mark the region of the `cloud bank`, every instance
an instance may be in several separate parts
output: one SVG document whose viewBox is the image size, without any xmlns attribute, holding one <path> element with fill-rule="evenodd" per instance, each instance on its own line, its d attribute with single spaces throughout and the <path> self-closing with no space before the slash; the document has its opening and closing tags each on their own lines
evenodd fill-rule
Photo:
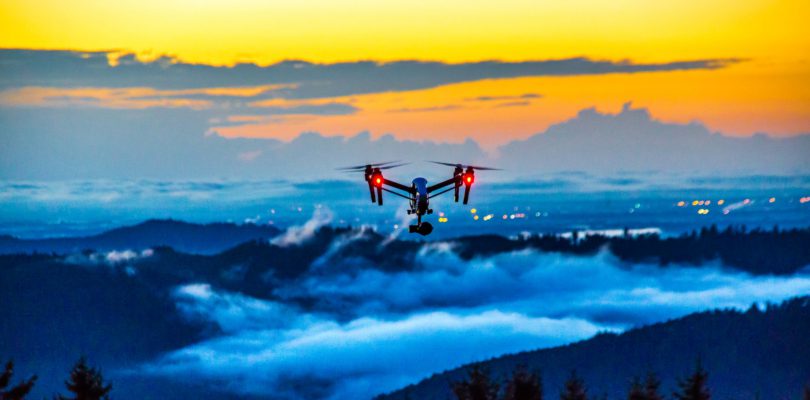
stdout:
<svg viewBox="0 0 810 400">
<path fill-rule="evenodd" d="M 314 133 L 304 133 L 288 142 L 270 139 L 227 139 L 209 131 L 210 121 L 205 114 L 192 110 L 12 110 L 0 107 L 0 120 L 3 126 L 0 165 L 0 178 L 13 180 L 95 178 L 115 179 L 148 178 L 165 180 L 226 178 L 249 179 L 317 179 L 347 177 L 334 170 L 340 166 L 397 159 L 416 161 L 433 159 L 499 166 L 509 171 L 492 179 L 513 179 L 544 176 L 552 172 L 579 171 L 600 175 L 631 171 L 638 172 L 654 171 L 705 175 L 744 174 L 807 174 L 810 168 L 810 135 L 787 138 L 773 138 L 763 135 L 746 138 L 734 138 L 710 132 L 704 125 L 670 123 L 654 120 L 646 109 L 628 106 L 616 115 L 588 109 L 525 140 L 510 142 L 490 153 L 470 139 L 460 143 L 445 143 L 399 140 L 389 134 L 373 139 L 369 133 L 329 137 Z M 396 174 L 425 173 L 425 165 L 416 164 L 391 172 Z"/>
<path fill-rule="evenodd" d="M 714 307 L 746 308 L 753 303 L 775 301 L 810 292 L 810 278 L 806 275 L 783 277 L 756 277 L 715 266 L 694 268 L 624 265 L 606 254 L 590 257 L 574 257 L 525 251 L 463 262 L 446 243 L 425 244 L 410 271 L 386 272 L 331 251 L 322 257 L 311 275 L 300 280 L 282 283 L 272 291 L 274 300 L 259 300 L 239 293 L 227 292 L 202 283 L 181 286 L 173 293 L 179 309 L 186 317 L 215 324 L 222 334 L 168 354 L 141 367 L 143 372 L 178 379 L 194 378 L 231 392 L 244 395 L 272 395 L 285 399 L 362 399 L 406 385 L 437 371 L 506 353 L 562 344 L 584 338 L 604 330 L 618 330 Z M 354 232 L 335 243 L 335 247 L 362 238 Z"/>
</svg>

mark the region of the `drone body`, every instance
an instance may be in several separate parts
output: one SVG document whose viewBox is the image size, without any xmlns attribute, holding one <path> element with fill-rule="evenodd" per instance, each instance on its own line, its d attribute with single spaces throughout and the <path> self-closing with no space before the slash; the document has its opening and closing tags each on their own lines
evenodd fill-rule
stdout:
<svg viewBox="0 0 810 400">
<path fill-rule="evenodd" d="M 422 216 L 434 213 L 430 206 L 430 199 L 453 190 L 455 203 L 459 201 L 461 187 L 464 186 L 463 205 L 468 204 L 470 189 L 475 180 L 475 170 L 496 170 L 493 168 L 461 165 L 433 161 L 435 163 L 454 167 L 453 177 L 430 186 L 427 179 L 420 177 L 413 179 L 410 186 L 399 183 L 384 177 L 382 171 L 404 165 L 403 163 L 390 162 L 343 168 L 343 170 L 364 172 L 364 177 L 368 185 L 371 201 L 376 202 L 379 206 L 383 205 L 383 191 L 408 199 L 410 207 L 408 211 L 408 215 L 416 215 L 418 223 L 409 226 L 409 232 L 424 235 L 430 234 L 434 227 L 428 222 L 422 222 Z"/>
</svg>

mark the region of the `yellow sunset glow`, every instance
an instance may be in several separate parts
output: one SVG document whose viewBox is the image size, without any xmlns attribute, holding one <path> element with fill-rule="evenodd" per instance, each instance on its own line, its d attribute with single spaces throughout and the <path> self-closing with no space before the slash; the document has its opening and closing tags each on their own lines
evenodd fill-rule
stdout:
<svg viewBox="0 0 810 400">
<path fill-rule="evenodd" d="M 286 59 L 303 59 L 315 61 L 423 59 L 453 61 L 489 59 L 518 60 L 568 57 L 584 55 L 600 58 L 630 58 L 646 61 L 662 61 L 676 58 L 773 57 L 789 60 L 808 56 L 810 36 L 806 22 L 810 12 L 810 3 L 799 0 L 702 1 L 654 2 L 639 0 L 612 1 L 584 0 L 560 2 L 521 0 L 497 1 L 350 1 L 312 0 L 292 1 L 156 0 L 122 1 L 82 0 L 73 1 L 35 0 L 3 2 L 0 11 L 0 46 L 43 49 L 69 48 L 87 50 L 127 49 L 143 53 L 175 55 L 186 61 L 218 64 L 245 61 L 268 63 Z"/>
<path fill-rule="evenodd" d="M 390 61 L 412 59 L 457 62 L 488 60 L 537 60 L 584 56 L 596 59 L 665 62 L 696 59 L 737 58 L 745 60 L 718 70 L 485 80 L 406 92 L 368 94 L 315 101 L 349 103 L 360 110 L 350 115 L 299 115 L 256 119 L 259 123 L 217 129 L 222 135 L 291 138 L 303 131 L 316 131 L 326 134 L 353 134 L 367 129 L 377 136 L 390 132 L 401 138 L 460 141 L 469 136 L 488 146 L 534 134 L 589 107 L 616 112 L 626 100 L 649 109 L 656 119 L 681 122 L 700 121 L 713 130 L 732 135 L 749 135 L 759 131 L 777 135 L 790 135 L 810 131 L 810 7 L 810 1 L 706 1 L 655 2 L 642 0 L 549 2 L 513 0 L 495 2 L 450 0 L 446 1 L 237 1 L 148 0 L 130 1 L 72 1 L 35 0 L 0 2 L 0 48 L 112 50 L 137 53 L 143 60 L 169 54 L 181 61 L 219 65 L 251 62 L 264 65 L 294 58 L 320 63 L 363 60 Z M 60 95 L 100 98 L 96 105 L 121 108 L 166 107 L 205 108 L 208 103 L 177 100 L 131 100 L 125 93 L 96 88 L 73 89 L 25 88 L 1 94 L 2 104 L 35 105 Z M 481 96 L 517 96 L 533 92 L 543 97 L 522 100 L 478 102 L 469 99 Z M 275 100 L 262 105 L 289 106 L 296 102 Z M 215 90 L 254 90 L 262 88 L 219 89 Z"/>
</svg>

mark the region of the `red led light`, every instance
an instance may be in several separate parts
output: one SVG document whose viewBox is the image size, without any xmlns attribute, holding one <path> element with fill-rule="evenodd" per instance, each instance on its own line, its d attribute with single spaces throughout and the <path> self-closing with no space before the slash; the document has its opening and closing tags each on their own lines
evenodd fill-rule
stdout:
<svg viewBox="0 0 810 400">
<path fill-rule="evenodd" d="M 381 185 L 382 181 L 382 179 L 378 177 L 376 179 L 376 183 L 378 186 Z"/>
<path fill-rule="evenodd" d="M 469 177 L 466 178 L 467 182 L 468 183 L 472 183 L 472 177 L 467 176 Z"/>
</svg>

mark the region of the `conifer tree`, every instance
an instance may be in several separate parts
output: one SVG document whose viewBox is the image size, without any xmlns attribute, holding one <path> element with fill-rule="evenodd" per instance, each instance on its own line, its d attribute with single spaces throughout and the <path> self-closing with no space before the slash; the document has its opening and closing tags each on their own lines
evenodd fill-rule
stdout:
<svg viewBox="0 0 810 400">
<path fill-rule="evenodd" d="M 537 374 L 528 372 L 525 366 L 518 366 L 513 373 L 505 389 L 504 400 L 542 400 L 542 384 L 541 380 Z"/>
<path fill-rule="evenodd" d="M 6 389 L 9 384 L 10 384 L 13 373 L 14 366 L 12 361 L 8 361 L 2 374 L 0 374 L 0 399 L 5 400 L 23 400 L 25 397 L 32 388 L 37 378 L 38 377 L 34 376 L 24 381 L 15 386 Z"/>
<path fill-rule="evenodd" d="M 628 394 L 628 400 L 646 400 L 646 394 L 642 385 L 639 378 L 637 376 L 632 380 Z"/>
<path fill-rule="evenodd" d="M 565 384 L 565 387 L 563 391 L 560 396 L 560 400 L 587 400 L 587 391 L 583 381 L 577 375 L 575 371 L 572 371 L 571 375 Z"/>
<path fill-rule="evenodd" d="M 674 393 L 675 400 L 710 400 L 711 397 L 709 389 L 707 385 L 708 373 L 703 368 L 699 360 L 695 370 L 686 380 L 682 380 L 678 382 L 679 391 Z"/>
<path fill-rule="evenodd" d="M 497 400 L 499 388 L 498 384 L 491 381 L 487 372 L 482 369 L 480 365 L 474 365 L 470 372 L 467 380 L 453 384 L 453 392 L 458 400 Z"/>
<path fill-rule="evenodd" d="M 644 392 L 646 400 L 663 400 L 663 396 L 659 392 L 660 385 L 661 383 L 656 374 L 650 371 L 647 375 L 644 385 Z"/>
<path fill-rule="evenodd" d="M 108 394 L 112 389 L 112 384 L 105 384 L 100 370 L 88 366 L 83 356 L 76 364 L 71 371 L 70 376 L 70 380 L 65 382 L 68 391 L 76 396 L 72 398 L 59 395 L 58 400 L 109 400 Z"/>
</svg>

